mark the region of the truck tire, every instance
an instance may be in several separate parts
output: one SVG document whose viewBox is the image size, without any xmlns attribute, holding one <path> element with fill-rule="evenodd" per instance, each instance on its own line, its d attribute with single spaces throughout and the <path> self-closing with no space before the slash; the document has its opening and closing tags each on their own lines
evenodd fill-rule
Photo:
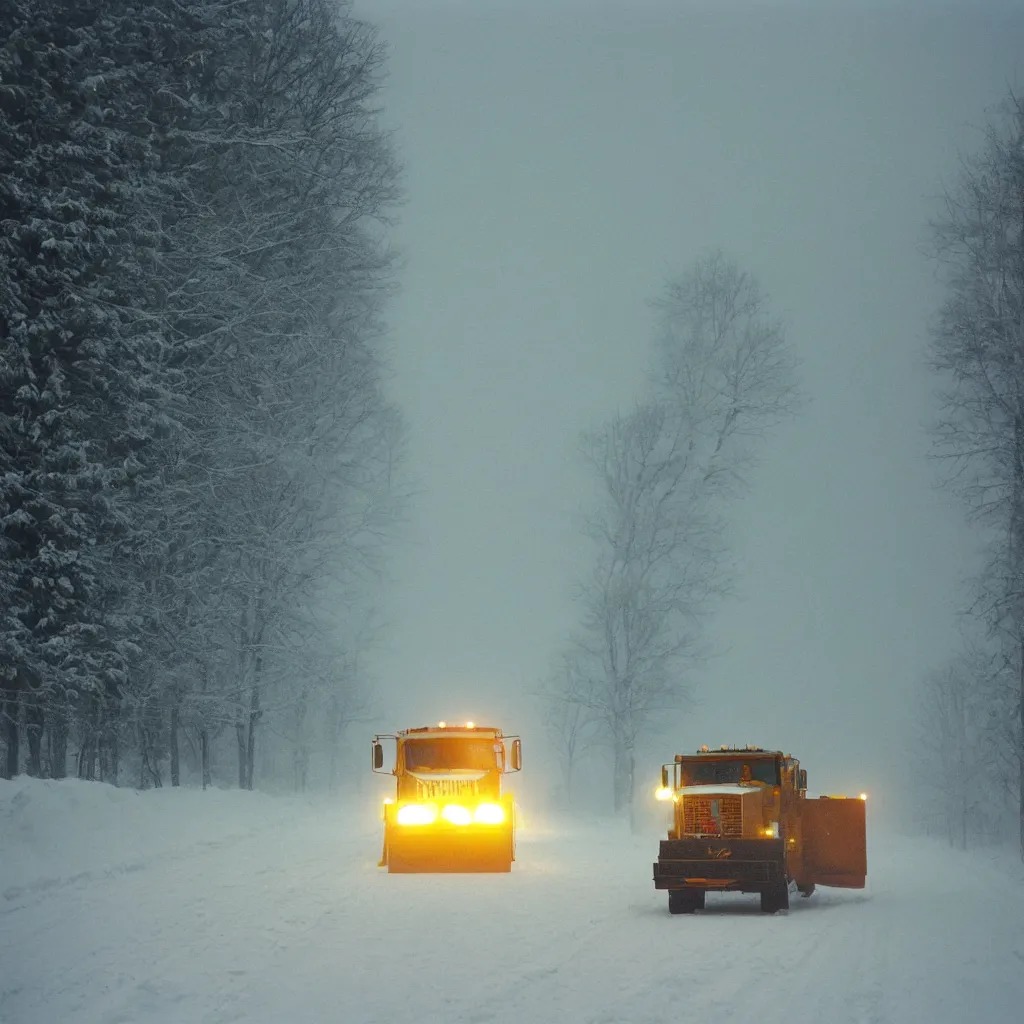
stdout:
<svg viewBox="0 0 1024 1024">
<path fill-rule="evenodd" d="M 701 889 L 678 889 L 669 891 L 668 897 L 670 914 L 688 914 L 705 907 L 705 891 Z"/>
<path fill-rule="evenodd" d="M 789 911 L 789 892 L 787 883 L 784 882 L 769 889 L 762 891 L 760 897 L 762 913 L 774 913 L 784 910 Z"/>
</svg>

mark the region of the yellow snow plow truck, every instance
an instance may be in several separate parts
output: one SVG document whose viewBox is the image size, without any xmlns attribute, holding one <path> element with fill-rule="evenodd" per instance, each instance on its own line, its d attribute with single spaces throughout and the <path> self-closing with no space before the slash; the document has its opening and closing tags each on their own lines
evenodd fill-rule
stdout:
<svg viewBox="0 0 1024 1024">
<path fill-rule="evenodd" d="M 762 912 L 770 913 L 788 909 L 791 883 L 806 898 L 819 885 L 846 888 L 864 888 L 866 876 L 866 793 L 857 798 L 824 796 L 814 799 L 807 797 L 807 773 L 791 755 L 750 747 L 701 748 L 695 755 L 676 755 L 674 761 L 663 766 L 657 798 L 674 801 L 672 823 L 653 866 L 655 889 L 668 891 L 670 913 L 681 914 L 703 909 L 707 891 L 734 891 L 760 894 Z"/>
<path fill-rule="evenodd" d="M 513 795 L 502 791 L 502 776 L 521 769 L 521 738 L 503 735 L 500 729 L 468 723 L 457 725 L 441 722 L 435 727 L 410 728 L 393 734 L 374 736 L 372 751 L 373 771 L 385 774 L 382 739 L 396 741 L 394 768 L 389 772 L 397 778 L 396 797 L 385 799 L 383 850 L 379 866 L 387 866 L 389 873 L 436 872 L 509 872 L 515 856 L 515 824 Z"/>
</svg>

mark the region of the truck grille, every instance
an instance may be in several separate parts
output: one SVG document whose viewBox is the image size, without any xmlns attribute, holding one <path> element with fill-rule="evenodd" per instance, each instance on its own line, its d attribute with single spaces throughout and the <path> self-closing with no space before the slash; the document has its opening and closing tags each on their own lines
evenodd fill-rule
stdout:
<svg viewBox="0 0 1024 1024">
<path fill-rule="evenodd" d="M 687 794 L 683 799 L 684 834 L 691 835 L 742 837 L 742 822 L 741 797 L 737 795 L 704 796 Z"/>
<path fill-rule="evenodd" d="M 458 798 L 469 799 L 478 796 L 479 790 L 477 781 L 470 781 L 445 779 L 447 780 L 426 781 L 416 780 L 417 798 L 423 800 L 436 800 L 448 798 Z"/>
</svg>

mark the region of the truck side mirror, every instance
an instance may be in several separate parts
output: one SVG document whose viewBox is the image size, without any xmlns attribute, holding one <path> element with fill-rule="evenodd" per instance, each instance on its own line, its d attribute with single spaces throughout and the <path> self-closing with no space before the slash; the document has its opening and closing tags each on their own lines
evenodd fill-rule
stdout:
<svg viewBox="0 0 1024 1024">
<path fill-rule="evenodd" d="M 512 771 L 520 771 L 522 766 L 521 740 L 517 738 L 513 741 L 511 753 L 511 761 Z"/>
<path fill-rule="evenodd" d="M 661 769 L 661 786 L 663 789 L 668 788 L 668 771 L 667 766 L 663 765 Z"/>
<path fill-rule="evenodd" d="M 799 771 L 799 775 L 798 788 L 801 790 L 807 790 L 807 772 L 804 768 Z"/>
<path fill-rule="evenodd" d="M 373 745 L 373 770 L 376 771 L 382 768 L 383 764 L 383 749 L 380 742 L 375 742 Z"/>
</svg>

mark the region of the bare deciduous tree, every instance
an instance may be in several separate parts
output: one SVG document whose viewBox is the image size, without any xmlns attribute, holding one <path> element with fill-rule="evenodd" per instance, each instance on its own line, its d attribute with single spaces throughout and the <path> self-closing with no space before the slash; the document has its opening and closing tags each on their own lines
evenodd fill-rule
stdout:
<svg viewBox="0 0 1024 1024">
<path fill-rule="evenodd" d="M 981 840 L 995 838 L 1003 795 L 997 782 L 998 767 L 992 727 L 991 686 L 987 685 L 997 668 L 995 659 L 977 650 L 955 658 L 944 668 L 929 673 L 922 679 L 918 694 L 919 716 L 919 734 L 914 761 L 916 780 L 923 802 L 923 812 L 933 820 L 939 820 L 950 844 L 965 849 Z"/>
<path fill-rule="evenodd" d="M 575 769 L 581 755 L 593 744 L 599 724 L 592 711 L 593 702 L 589 692 L 591 680 L 582 669 L 578 657 L 563 653 L 557 660 L 556 666 L 542 684 L 537 694 L 546 705 L 545 728 L 553 750 L 558 756 L 562 774 L 562 797 L 567 805 L 573 802 Z"/>
<path fill-rule="evenodd" d="M 660 714 L 679 707 L 687 694 L 686 669 L 701 652 L 701 622 L 730 584 L 725 527 L 728 500 L 740 494 L 755 456 L 755 441 L 798 405 L 794 360 L 780 325 L 767 315 L 767 303 L 754 280 L 717 252 L 667 288 L 658 303 L 662 323 L 649 375 L 648 397 L 583 437 L 583 455 L 597 486 L 597 496 L 584 521 L 595 552 L 593 569 L 580 588 L 582 621 L 571 642 L 571 657 L 588 682 L 571 700 L 583 702 L 602 724 L 613 755 L 613 794 L 616 811 L 631 804 L 634 785 L 634 753 L 639 735 Z"/>
<path fill-rule="evenodd" d="M 932 226 L 936 253 L 945 270 L 947 296 L 932 333 L 932 361 L 944 384 L 941 396 L 944 412 L 934 431 L 938 453 L 952 462 L 954 470 L 948 481 L 964 497 L 971 517 L 991 539 L 989 560 L 979 587 L 980 597 L 974 609 L 1004 645 L 1007 662 L 1015 667 L 1014 721 L 1009 742 L 1016 763 L 1021 852 L 1024 858 L 1024 104 L 1011 94 L 998 118 L 986 128 L 984 145 L 976 156 L 964 160 L 958 182 L 946 196 L 944 217 Z"/>
</svg>

